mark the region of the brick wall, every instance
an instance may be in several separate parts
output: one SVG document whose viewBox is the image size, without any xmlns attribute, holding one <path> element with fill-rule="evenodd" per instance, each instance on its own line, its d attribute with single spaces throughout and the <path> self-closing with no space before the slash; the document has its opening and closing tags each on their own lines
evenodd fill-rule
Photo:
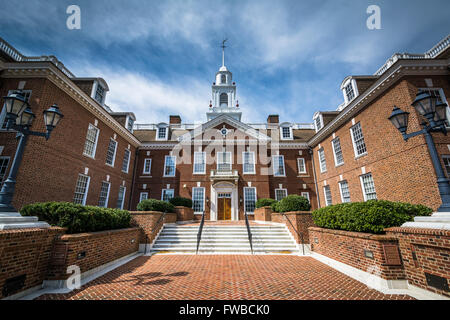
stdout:
<svg viewBox="0 0 450 320">
<path fill-rule="evenodd" d="M 256 208 L 255 211 L 254 216 L 254 220 L 263 221 L 271 221 L 271 217 L 272 211 L 270 206 L 264 206 L 266 207 Z"/>
<path fill-rule="evenodd" d="M 409 283 L 427 290 L 443 295 L 450 296 L 450 292 L 448 289 L 450 286 L 450 231 L 446 230 L 411 228 L 404 228 L 398 227 L 386 229 L 388 235 L 398 238 L 401 253 L 405 269 L 406 276 Z M 447 289 L 438 288 L 427 283 L 427 273 L 429 278 L 435 276 L 439 277 L 438 281 L 444 285 L 447 284 Z"/>
<path fill-rule="evenodd" d="M 21 291 L 41 285 L 45 279 L 54 244 L 55 238 L 65 231 L 61 228 L 54 227 L 47 229 L 26 229 L 6 230 L 0 231 L 0 289 L 0 299 L 18 292 L 5 293 L 5 282 L 9 279 L 20 276 L 26 275 L 24 286 L 17 292 Z"/>
<path fill-rule="evenodd" d="M 283 223 L 287 226 L 289 230 L 294 237 L 297 242 L 298 243 L 309 243 L 309 227 L 315 226 L 314 225 L 311 212 L 296 211 L 292 212 L 287 212 L 284 214 L 272 212 L 271 217 L 271 222 Z M 296 232 L 298 231 L 301 235 Z M 303 237 L 303 242 L 302 241 L 302 235 Z"/>
<path fill-rule="evenodd" d="M 384 279 L 391 280 L 398 280 L 405 279 L 405 275 L 398 248 L 398 242 L 396 238 L 388 235 L 377 235 L 364 233 L 335 230 L 313 227 L 309 228 L 309 236 L 312 251 L 364 271 L 375 274 Z M 400 263 L 400 265 L 391 265 L 392 261 L 387 259 L 383 246 L 395 246 L 393 247 L 387 247 Z M 365 256 L 365 250 L 370 251 L 374 258 Z"/>
<path fill-rule="evenodd" d="M 165 217 L 163 222 L 157 225 L 158 221 L 163 213 L 155 211 L 135 211 L 131 212 L 132 218 L 131 224 L 139 228 L 140 230 L 140 237 L 139 243 L 152 243 L 152 242 L 158 233 L 160 228 L 162 227 L 164 223 L 175 223 L 177 220 L 177 213 L 166 213 Z"/>
<path fill-rule="evenodd" d="M 56 241 L 53 255 L 48 269 L 47 280 L 65 280 L 71 275 L 66 273 L 68 266 L 75 265 L 80 267 L 81 273 L 85 272 L 115 260 L 138 251 L 140 230 L 136 228 L 121 229 L 97 232 L 63 235 Z"/>
<path fill-rule="evenodd" d="M 182 206 L 176 206 L 175 209 L 177 216 L 177 221 L 186 221 L 193 220 L 194 218 L 194 212 L 192 208 L 190 208 Z"/>
</svg>

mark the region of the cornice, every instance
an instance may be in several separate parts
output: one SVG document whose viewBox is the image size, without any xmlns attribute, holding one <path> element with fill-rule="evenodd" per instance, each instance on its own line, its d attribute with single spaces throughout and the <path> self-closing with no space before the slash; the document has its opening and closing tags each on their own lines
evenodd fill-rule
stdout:
<svg viewBox="0 0 450 320">
<path fill-rule="evenodd" d="M 2 78 L 45 78 L 49 80 L 69 95 L 87 110 L 126 140 L 135 147 L 137 147 L 141 144 L 139 140 L 120 124 L 105 110 L 95 102 L 54 65 L 50 62 L 36 62 L 28 63 L 9 63 L 5 64 L 5 68 L 6 68 L 2 74 Z"/>
</svg>

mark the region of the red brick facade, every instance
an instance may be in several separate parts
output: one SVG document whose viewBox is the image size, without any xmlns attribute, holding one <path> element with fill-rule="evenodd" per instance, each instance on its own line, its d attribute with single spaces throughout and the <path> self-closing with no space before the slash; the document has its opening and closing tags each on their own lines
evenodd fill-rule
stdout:
<svg viewBox="0 0 450 320">
<path fill-rule="evenodd" d="M 293 211 L 295 212 L 287 212 L 284 214 L 279 213 L 275 213 L 275 212 L 271 214 L 271 222 L 283 223 L 287 226 L 290 232 L 294 237 L 297 243 L 310 243 L 309 236 L 309 228 L 315 226 L 313 221 L 311 212 Z"/>
</svg>

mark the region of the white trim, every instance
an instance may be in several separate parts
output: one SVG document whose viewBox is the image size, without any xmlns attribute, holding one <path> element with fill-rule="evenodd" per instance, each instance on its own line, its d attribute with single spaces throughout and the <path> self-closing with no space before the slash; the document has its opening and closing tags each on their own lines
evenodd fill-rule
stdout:
<svg viewBox="0 0 450 320">
<path fill-rule="evenodd" d="M 76 187 L 77 187 L 78 183 L 78 180 L 80 176 L 88 177 L 87 178 L 86 187 L 85 192 L 83 196 L 82 205 L 86 205 L 86 202 L 89 189 L 90 180 L 90 176 L 87 176 L 89 175 L 79 173 L 77 177 L 76 183 Z M 75 194 L 76 188 L 75 188 L 74 194 Z M 73 200 L 72 201 L 73 203 Z"/>
<path fill-rule="evenodd" d="M 203 211 L 199 212 L 198 211 L 194 211 L 194 214 L 202 214 L 205 209 L 205 205 L 206 191 L 205 187 L 192 187 L 192 197 L 193 209 L 194 207 L 194 199 L 195 189 L 203 189 L 203 200 L 202 198 L 203 206 Z"/>
<path fill-rule="evenodd" d="M 340 166 L 344 164 L 343 154 L 342 147 L 340 143 L 340 137 L 335 137 L 331 142 L 333 151 L 335 167 Z M 335 146 L 334 141 L 339 141 L 339 146 L 341 150 L 342 160 L 342 162 L 340 163 L 337 162 L 337 159 Z"/>
<path fill-rule="evenodd" d="M 310 203 L 311 203 L 310 198 L 309 192 L 301 192 L 301 196 L 305 197 L 309 202 Z"/>
<path fill-rule="evenodd" d="M 283 164 L 283 174 L 275 174 L 274 170 L 273 171 L 272 174 L 275 177 L 286 177 L 285 164 L 284 159 L 284 155 L 279 155 L 280 154 L 276 155 L 272 155 L 272 170 L 273 168 L 274 169 L 274 162 L 275 164 L 274 158 L 276 157 L 280 157 L 284 160 L 282 162 Z M 279 165 L 279 161 L 277 161 L 277 166 Z"/>
<path fill-rule="evenodd" d="M 223 159 L 223 156 L 219 156 L 219 154 L 230 154 L 230 164 L 229 162 L 230 168 L 230 172 L 232 169 L 233 161 L 232 152 L 228 151 L 217 151 L 216 154 L 216 170 L 219 170 L 219 164 L 229 164 L 225 162 L 221 163 L 219 163 L 219 159 Z M 226 158 L 228 158 L 227 156 Z"/>
<path fill-rule="evenodd" d="M 172 195 L 172 199 L 175 195 L 174 193 L 174 189 L 165 188 L 167 189 L 162 189 L 161 194 L 161 200 L 164 201 L 164 192 L 165 190 L 167 195 L 168 191 L 171 191 Z"/>
<path fill-rule="evenodd" d="M 364 187 L 363 176 L 365 176 L 370 175 L 372 177 L 373 187 L 374 185 L 375 194 L 376 196 L 376 190 L 374 181 L 373 176 L 371 172 L 369 172 L 364 174 L 363 174 L 359 176 L 362 190 L 364 199 L 364 201 L 368 201 L 366 191 Z"/>
<path fill-rule="evenodd" d="M 364 156 L 368 154 L 367 150 L 367 146 L 365 142 L 363 131 L 362 132 L 362 127 L 360 121 L 358 121 L 358 122 L 351 126 L 349 130 L 350 130 L 353 147 L 354 151 L 355 159 Z M 364 153 L 358 154 L 353 131 L 353 127 L 354 128 L 359 124 L 361 130 L 361 134 L 364 140 L 364 143 L 366 150 Z"/>
<path fill-rule="evenodd" d="M 164 141 L 168 140 L 169 126 L 169 125 L 165 123 L 161 123 L 157 125 L 157 128 L 155 140 L 160 141 Z M 161 128 L 165 128 L 165 137 L 163 138 L 159 138 L 159 131 Z"/>
<path fill-rule="evenodd" d="M 142 201 L 148 199 L 148 192 L 140 192 L 139 202 L 141 202 Z M 143 199 L 142 197 L 145 193 L 146 197 L 147 198 Z"/>
<path fill-rule="evenodd" d="M 202 151 L 195 151 L 194 153 L 193 170 L 193 174 L 199 175 L 203 175 L 206 174 L 206 152 Z M 202 154 L 203 165 L 203 171 L 197 172 L 195 171 L 196 159 L 196 155 L 199 155 L 197 154 Z"/>
<path fill-rule="evenodd" d="M 317 152 L 318 152 L 318 156 L 320 171 L 322 173 L 327 172 L 326 161 L 324 150 L 324 148 L 322 147 L 320 147 Z M 323 154 L 323 163 L 324 165 L 322 166 L 321 156 L 320 155 L 322 150 Z"/>
<path fill-rule="evenodd" d="M 288 195 L 287 189 L 285 188 L 276 188 L 275 191 L 275 200 L 279 201 L 282 199 L 278 199 L 277 195 L 277 191 L 281 190 L 284 191 L 285 191 L 285 197 L 289 196 Z"/>
<path fill-rule="evenodd" d="M 163 171 L 164 169 L 163 173 L 163 177 L 175 177 L 176 175 L 176 156 L 166 155 L 165 157 L 165 161 Z M 175 159 L 173 162 L 174 162 L 174 174 L 172 175 L 166 175 L 166 171 L 167 161 L 168 157 L 171 157 Z"/>
<path fill-rule="evenodd" d="M 152 158 L 144 158 L 143 170 L 143 174 L 151 174 L 151 168 L 152 162 Z M 148 160 L 150 163 L 149 167 L 149 171 L 147 173 L 146 168 L 146 164 Z"/>
<path fill-rule="evenodd" d="M 112 160 L 112 164 L 106 163 L 107 159 L 106 158 L 105 164 L 109 166 L 114 167 L 115 163 L 116 153 L 117 153 L 118 143 L 115 139 L 111 138 L 110 137 L 110 142 L 111 140 L 115 142 L 115 146 Z M 108 156 L 109 147 L 109 143 L 108 142 L 107 155 Z"/>
<path fill-rule="evenodd" d="M 316 133 L 320 131 L 324 126 L 323 117 L 321 113 L 320 112 L 316 112 L 313 116 L 313 122 L 314 128 Z M 317 127 L 316 119 L 319 118 L 320 128 Z"/>
<path fill-rule="evenodd" d="M 100 134 L 100 129 L 94 125 L 90 123 L 89 124 L 85 140 L 85 143 L 83 147 L 83 155 L 89 157 L 93 159 L 95 159 L 96 150 L 98 142 L 99 132 Z M 85 152 L 85 149 L 87 138 L 88 131 L 92 128 L 96 130 L 96 135 L 95 142 L 93 148 L 93 153 L 94 154 L 90 155 Z"/>
<path fill-rule="evenodd" d="M 348 203 L 351 202 L 351 197 L 350 192 L 349 185 L 347 180 L 342 180 L 338 182 L 340 192 L 341 200 L 342 203 Z M 347 188 L 349 193 L 350 199 L 350 201 L 346 202 L 344 200 L 344 198 L 342 188 L 342 183 L 344 183 L 344 181 L 347 185 Z"/>
<path fill-rule="evenodd" d="M 288 125 L 284 124 L 280 124 L 280 129 L 279 127 L 280 133 L 280 140 L 293 140 L 293 134 L 292 125 L 290 124 Z M 283 128 L 288 128 L 289 130 L 289 137 L 284 137 L 283 132 Z"/>
<path fill-rule="evenodd" d="M 124 191 L 123 190 L 123 194 L 121 202 L 121 207 L 119 209 L 123 210 L 125 198 L 126 198 L 126 190 L 127 188 L 125 186 L 121 185 L 119 187 L 119 194 L 122 187 Z M 116 206 L 117 208 L 117 204 L 116 202 Z"/>
<path fill-rule="evenodd" d="M 105 200 L 105 205 L 102 207 L 106 208 L 108 207 L 110 191 L 111 189 L 111 183 L 107 181 L 102 181 L 101 185 L 102 187 L 103 183 L 107 183 L 108 185 L 108 189 L 107 194 Z M 100 188 L 100 192 L 101 194 L 101 190 Z M 99 197 L 100 199 L 100 196 Z"/>
<path fill-rule="evenodd" d="M 332 198 L 331 189 L 330 185 L 326 184 L 328 185 L 324 185 L 323 188 L 325 203 L 326 206 L 329 206 L 333 204 L 332 202 Z M 328 199 L 326 189 L 327 188 L 327 186 L 330 192 L 330 199 Z M 328 204 L 328 200 L 329 200 L 330 204 Z"/>
<path fill-rule="evenodd" d="M 245 174 L 256 174 L 255 163 L 255 152 L 251 151 L 243 151 L 242 154 L 242 173 Z M 253 168 L 251 172 L 246 172 L 245 169 L 245 158 L 244 154 L 247 153 L 252 154 L 252 162 Z"/>
<path fill-rule="evenodd" d="M 125 159 L 125 155 L 128 151 L 128 157 L 126 171 L 123 170 L 123 162 L 122 165 L 122 172 L 127 173 L 129 172 L 129 167 L 131 159 L 131 151 L 128 149 L 123 149 L 125 150 L 124 155 L 124 161 Z"/>
<path fill-rule="evenodd" d="M 243 207 L 243 211 L 249 215 L 253 215 L 255 213 L 253 212 L 247 212 L 246 209 L 246 202 L 245 189 L 254 189 L 255 191 L 255 209 L 256 211 L 257 194 L 257 192 L 256 187 L 243 187 L 243 192 L 244 200 Z"/>
<path fill-rule="evenodd" d="M 298 173 L 301 174 L 305 174 L 307 173 L 306 166 L 305 158 L 301 157 L 300 157 L 296 159 L 298 160 L 297 161 Z M 300 160 L 302 160 L 303 164 L 304 171 L 300 171 L 299 159 Z"/>
</svg>

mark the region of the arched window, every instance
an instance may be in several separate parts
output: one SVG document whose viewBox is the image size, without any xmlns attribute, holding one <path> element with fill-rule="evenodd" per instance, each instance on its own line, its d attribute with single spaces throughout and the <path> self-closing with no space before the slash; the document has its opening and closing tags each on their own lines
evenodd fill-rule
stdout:
<svg viewBox="0 0 450 320">
<path fill-rule="evenodd" d="M 228 97 L 227 93 L 221 93 L 220 96 L 220 105 L 224 104 L 228 106 Z"/>
<path fill-rule="evenodd" d="M 227 75 L 223 74 L 221 76 L 221 81 L 222 85 L 224 83 L 226 83 L 226 76 Z"/>
</svg>

